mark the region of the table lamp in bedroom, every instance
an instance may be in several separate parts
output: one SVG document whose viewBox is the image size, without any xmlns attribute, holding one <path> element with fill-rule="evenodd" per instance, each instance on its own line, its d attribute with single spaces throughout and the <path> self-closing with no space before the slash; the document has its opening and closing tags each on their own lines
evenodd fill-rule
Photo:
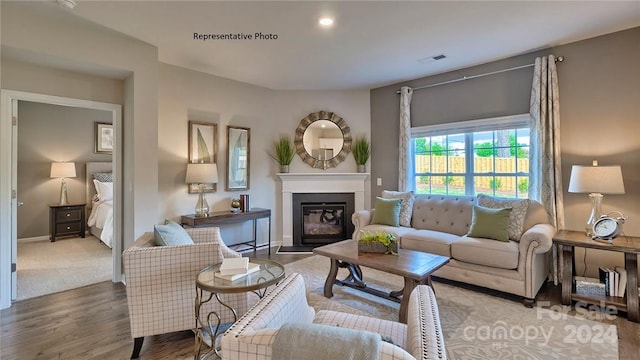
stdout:
<svg viewBox="0 0 640 360">
<path fill-rule="evenodd" d="M 60 192 L 60 198 L 59 205 L 68 205 L 67 194 L 67 187 L 66 178 L 76 177 L 75 163 L 71 162 L 55 162 L 51 164 L 50 178 L 61 178 L 62 180 Z"/>
<path fill-rule="evenodd" d="M 207 217 L 209 213 L 209 207 L 204 195 L 205 184 L 213 184 L 218 182 L 218 175 L 216 163 L 190 163 L 187 165 L 186 178 L 186 183 L 191 184 L 198 184 L 199 195 L 195 210 L 196 217 Z"/>
</svg>

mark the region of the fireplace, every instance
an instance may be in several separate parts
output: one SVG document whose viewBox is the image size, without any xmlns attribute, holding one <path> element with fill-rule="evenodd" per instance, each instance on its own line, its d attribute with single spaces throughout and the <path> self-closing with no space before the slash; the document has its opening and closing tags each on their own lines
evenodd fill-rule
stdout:
<svg viewBox="0 0 640 360">
<path fill-rule="evenodd" d="M 369 175 L 365 173 L 340 173 L 322 172 L 320 173 L 280 173 L 277 175 L 282 181 L 281 197 L 282 205 L 282 245 L 279 251 L 293 249 L 298 249 L 294 251 L 302 251 L 300 246 L 294 247 L 293 234 L 295 225 L 293 223 L 294 215 L 299 210 L 294 208 L 293 196 L 297 194 L 322 194 L 323 197 L 316 201 L 321 203 L 326 201 L 325 195 L 329 195 L 337 193 L 347 193 L 352 195 L 354 200 L 353 211 L 349 209 L 345 212 L 345 222 L 348 227 L 346 233 L 347 239 L 352 236 L 351 212 L 365 209 L 365 188 L 366 180 Z M 299 227 L 295 232 L 302 231 Z"/>
<path fill-rule="evenodd" d="M 293 227 L 293 247 L 312 247 L 335 242 L 351 238 L 353 231 L 353 225 L 351 222 L 351 216 L 354 211 L 354 193 L 294 193 L 292 199 Z"/>
</svg>

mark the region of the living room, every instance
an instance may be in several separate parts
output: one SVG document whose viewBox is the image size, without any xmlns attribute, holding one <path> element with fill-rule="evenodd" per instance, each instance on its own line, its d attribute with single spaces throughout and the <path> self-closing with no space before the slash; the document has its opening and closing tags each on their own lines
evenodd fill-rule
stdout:
<svg viewBox="0 0 640 360">
<path fill-rule="evenodd" d="M 632 220 L 640 216 L 638 144 L 631 131 L 637 127 L 640 50 L 637 40 L 640 36 L 637 7 L 617 30 L 585 36 L 577 41 L 562 41 L 501 59 L 428 76 L 418 76 L 386 83 L 383 87 L 332 90 L 300 90 L 278 89 L 255 85 L 160 61 L 162 49 L 88 21 L 49 4 L 22 5 L 3 1 L 1 5 L 2 19 L 2 89 L 21 91 L 123 105 L 123 168 L 121 250 L 165 218 L 177 220 L 181 215 L 193 213 L 197 195 L 187 193 L 184 180 L 187 162 L 188 120 L 215 123 L 218 127 L 218 172 L 226 174 L 226 126 L 231 125 L 251 128 L 251 185 L 248 191 L 253 206 L 271 208 L 273 215 L 272 236 L 277 244 L 282 238 L 280 187 L 277 165 L 270 156 L 274 142 L 281 135 L 293 136 L 299 121 L 313 111 L 330 110 L 344 117 L 354 135 L 364 134 L 370 137 L 373 146 L 363 207 L 370 209 L 383 189 L 397 189 L 398 147 L 398 89 L 403 85 L 416 87 L 532 63 L 537 56 L 552 54 L 566 58 L 558 65 L 562 127 L 562 177 L 567 184 L 572 165 L 589 165 L 595 158 L 603 165 L 621 165 L 626 192 L 623 196 L 605 196 L 605 210 L 620 210 L 630 219 L 624 226 L 625 235 L 640 236 L 640 223 Z M 468 81 L 414 92 L 412 118 L 419 120 L 436 117 L 444 121 L 467 120 L 528 112 L 531 87 L 529 69 L 478 79 L 474 86 Z M 591 207 L 586 194 L 570 194 L 564 185 L 566 229 L 581 230 Z M 291 173 L 323 172 L 348 173 L 357 171 L 355 162 L 350 155 L 339 167 L 325 170 L 312 169 L 297 158 L 291 164 Z M 217 193 L 206 194 L 212 210 L 227 210 L 231 201 L 239 192 L 228 192 L 220 182 Z M 604 252 L 589 251 L 589 272 L 601 266 L 622 265 L 622 258 Z M 246 237 L 247 227 L 237 226 L 223 229 L 223 239 Z M 268 236 L 267 224 L 259 222 L 258 242 L 264 244 Z M 478 98 L 478 88 L 484 95 L 501 94 L 493 99 Z M 2 232 L 3 245 L 10 236 L 4 226 Z M 6 271 L 2 270 L 2 280 L 7 279 Z M 290 56 L 300 56 L 292 49 Z M 10 207 L 2 201 L 3 210 Z M 375 185 L 378 178 L 383 185 Z"/>
</svg>

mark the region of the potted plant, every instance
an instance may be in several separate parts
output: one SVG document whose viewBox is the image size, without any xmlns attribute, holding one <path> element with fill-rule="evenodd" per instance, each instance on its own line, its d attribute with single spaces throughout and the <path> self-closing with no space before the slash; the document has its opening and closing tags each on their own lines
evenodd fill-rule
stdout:
<svg viewBox="0 0 640 360">
<path fill-rule="evenodd" d="M 370 143 L 366 135 L 362 135 L 355 140 L 352 145 L 352 151 L 355 161 L 358 166 L 358 172 L 362 173 L 366 172 L 366 165 L 365 165 L 369 158 L 370 154 Z"/>
<path fill-rule="evenodd" d="M 289 173 L 289 166 L 293 159 L 295 155 L 295 150 L 291 141 L 289 137 L 285 135 L 282 135 L 275 145 L 275 156 L 271 156 L 280 164 L 280 171 L 283 173 Z"/>
<path fill-rule="evenodd" d="M 381 231 L 374 233 L 366 231 L 362 231 L 362 235 L 358 241 L 358 252 L 380 253 L 398 255 L 398 243 L 394 234 Z"/>
</svg>

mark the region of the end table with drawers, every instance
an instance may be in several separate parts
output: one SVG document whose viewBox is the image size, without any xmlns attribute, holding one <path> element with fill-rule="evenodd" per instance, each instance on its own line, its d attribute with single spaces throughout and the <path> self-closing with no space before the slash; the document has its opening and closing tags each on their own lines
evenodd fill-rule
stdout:
<svg viewBox="0 0 640 360">
<path fill-rule="evenodd" d="M 57 204 L 49 204 L 49 229 L 51 242 L 55 242 L 56 238 L 62 236 L 79 236 L 84 239 L 85 235 L 86 224 L 85 215 L 85 203 L 76 203 L 63 205 Z"/>
</svg>

